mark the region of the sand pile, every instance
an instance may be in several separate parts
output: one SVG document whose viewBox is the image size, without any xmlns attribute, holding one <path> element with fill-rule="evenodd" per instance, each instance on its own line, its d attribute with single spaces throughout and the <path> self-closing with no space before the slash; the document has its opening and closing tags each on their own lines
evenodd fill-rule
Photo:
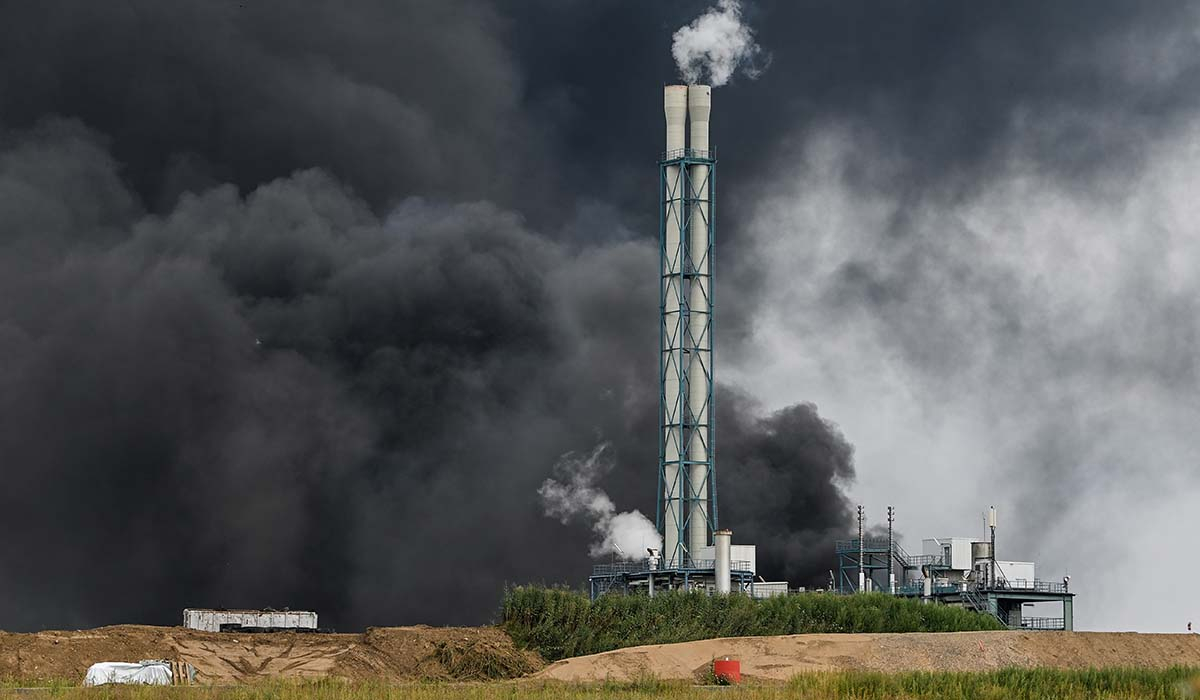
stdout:
<svg viewBox="0 0 1200 700">
<path fill-rule="evenodd" d="M 82 631 L 55 631 L 26 634 L 0 633 L 0 678 L 25 679 L 82 679 L 87 667 L 98 661 L 132 661 L 155 658 L 186 661 L 196 667 L 201 683 L 243 683 L 266 678 L 314 678 L 335 677 L 356 680 L 402 681 L 419 680 L 481 680 L 518 677 L 540 669 L 544 663 L 534 654 L 518 651 L 506 633 L 495 628 L 432 628 L 428 627 L 374 628 L 362 634 L 275 633 L 271 634 L 209 633 L 177 628 L 125 625 Z"/>
<path fill-rule="evenodd" d="M 889 672 L 912 671 L 984 671 L 1012 667 L 1102 668 L 1109 667 L 1161 668 L 1179 665 L 1200 666 L 1200 635 L 1170 635 L 1123 633 L 1012 632 L 915 633 L 903 634 L 826 634 L 731 638 L 674 644 L 636 647 L 555 662 L 534 677 L 561 680 L 630 680 L 650 675 L 663 679 L 695 679 L 705 674 L 713 658 L 729 654 L 740 660 L 744 678 L 766 680 L 786 680 L 804 671 L 859 670 Z"/>
</svg>

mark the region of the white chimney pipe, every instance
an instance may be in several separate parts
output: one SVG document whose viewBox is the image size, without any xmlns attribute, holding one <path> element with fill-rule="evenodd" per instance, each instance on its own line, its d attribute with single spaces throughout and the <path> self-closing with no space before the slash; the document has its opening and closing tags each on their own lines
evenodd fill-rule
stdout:
<svg viewBox="0 0 1200 700">
<path fill-rule="evenodd" d="M 689 477 L 691 505 L 688 523 L 688 547 L 690 552 L 695 552 L 708 545 L 708 520 L 709 498 L 708 467 L 711 439 L 708 433 L 709 397 L 708 393 L 712 368 L 711 318 L 708 312 L 711 291 L 709 229 L 710 208 L 707 203 L 709 195 L 709 169 L 708 165 L 694 164 L 689 167 L 690 196 L 698 201 L 693 202 L 689 216 L 690 269 L 694 276 L 690 287 L 688 328 L 693 345 L 700 350 L 692 352 L 689 361 L 688 407 L 696 427 L 692 432 L 687 449 L 688 459 L 691 463 Z M 699 157 L 709 157 L 709 119 L 711 108 L 711 87 L 706 85 L 692 85 L 687 88 L 687 102 L 690 121 L 690 149 Z"/>
<path fill-rule="evenodd" d="M 682 437 L 678 428 L 685 405 L 681 391 L 680 377 L 682 371 L 680 293 L 680 274 L 682 270 L 683 200 L 682 182 L 680 166 L 666 167 L 664 212 L 666 221 L 664 237 L 664 268 L 662 272 L 667 278 L 663 300 L 664 327 L 663 331 L 664 403 L 664 479 L 663 560 L 667 568 L 684 566 L 678 528 L 684 516 L 683 507 L 687 497 L 681 471 Z M 666 124 L 666 157 L 685 148 L 685 142 L 688 88 L 682 84 L 664 87 L 664 109 Z"/>
<path fill-rule="evenodd" d="M 714 570 L 716 589 L 717 594 L 729 594 L 731 590 L 731 540 L 732 532 L 728 530 L 720 530 L 713 533 L 715 555 Z"/>
</svg>

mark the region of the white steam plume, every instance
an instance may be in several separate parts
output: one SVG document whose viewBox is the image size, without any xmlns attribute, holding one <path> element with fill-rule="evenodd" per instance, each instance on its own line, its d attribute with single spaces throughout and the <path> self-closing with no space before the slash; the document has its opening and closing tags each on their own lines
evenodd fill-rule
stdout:
<svg viewBox="0 0 1200 700">
<path fill-rule="evenodd" d="M 597 539 L 590 548 L 589 553 L 594 558 L 614 553 L 624 559 L 644 558 L 648 547 L 661 549 L 662 540 L 653 523 L 638 510 L 618 513 L 610 497 L 595 485 L 596 480 L 613 467 L 612 462 L 605 456 L 609 443 L 601 443 L 588 455 L 580 456 L 573 452 L 564 454 L 554 466 L 556 478 L 546 479 L 538 490 L 546 516 L 558 518 L 564 525 L 573 519 L 590 520 Z"/>
<path fill-rule="evenodd" d="M 713 86 L 725 85 L 738 70 L 751 79 L 756 79 L 765 69 L 770 56 L 759 62 L 763 49 L 755 42 L 752 30 L 742 22 L 740 0 L 719 0 L 718 4 L 686 26 L 680 28 L 673 35 L 672 53 L 682 79 L 691 84 L 699 83 L 707 75 L 709 84 Z"/>
</svg>

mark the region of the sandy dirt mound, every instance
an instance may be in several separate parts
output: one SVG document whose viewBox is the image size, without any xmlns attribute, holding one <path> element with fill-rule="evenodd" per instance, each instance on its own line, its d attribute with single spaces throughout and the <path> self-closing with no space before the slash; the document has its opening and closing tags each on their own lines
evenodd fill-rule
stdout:
<svg viewBox="0 0 1200 700">
<path fill-rule="evenodd" d="M 13 634 L 0 632 L 0 677 L 25 680 L 48 679 L 81 679 L 89 665 L 98 661 L 134 661 L 153 658 L 178 659 L 196 666 L 201 683 L 243 683 L 266 678 L 314 678 L 333 677 L 361 680 L 399 681 L 414 680 L 479 680 L 516 677 L 538 670 L 543 664 L 536 655 L 518 651 L 506 633 L 495 628 L 433 628 L 427 627 L 373 628 L 362 634 L 274 634 L 208 633 L 176 628 L 124 625 L 84 631 Z"/>
<path fill-rule="evenodd" d="M 556 662 L 537 674 L 535 678 L 574 681 L 603 680 L 630 680 L 649 675 L 664 679 L 694 679 L 704 674 L 714 658 L 727 655 L 740 659 L 743 676 L 756 680 L 786 680 L 800 672 L 833 670 L 906 671 L 983 671 L 1011 667 L 1048 667 L 1071 668 L 1200 666 L 1200 635 L 1166 635 L 1123 633 L 1017 632 L 964 632 L 960 633 L 861 634 L 826 634 L 731 638 L 631 648 Z"/>
</svg>

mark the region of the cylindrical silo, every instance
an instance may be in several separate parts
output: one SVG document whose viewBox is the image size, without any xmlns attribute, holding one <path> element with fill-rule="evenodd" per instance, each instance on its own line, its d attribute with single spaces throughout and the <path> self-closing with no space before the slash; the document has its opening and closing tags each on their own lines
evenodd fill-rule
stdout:
<svg viewBox="0 0 1200 700">
<path fill-rule="evenodd" d="M 731 592 L 731 540 L 732 532 L 728 530 L 720 530 L 713 533 L 715 558 L 714 569 L 716 592 L 720 594 L 727 594 Z"/>
<path fill-rule="evenodd" d="M 688 524 L 688 552 L 695 552 L 708 545 L 708 521 L 710 445 L 709 423 L 711 376 L 712 371 L 710 246 L 709 165 L 692 163 L 689 167 L 689 197 L 692 201 L 689 214 L 689 257 L 687 271 L 690 278 L 687 323 L 691 349 L 688 371 L 688 421 L 692 425 L 687 446 L 691 503 Z M 711 106 L 711 87 L 706 85 L 690 85 L 687 90 L 687 106 L 690 123 L 690 147 L 695 157 L 708 159 L 709 155 L 709 121 Z"/>
<path fill-rule="evenodd" d="M 681 378 L 684 371 L 682 352 L 683 318 L 681 312 L 682 254 L 684 203 L 683 180 L 680 165 L 669 165 L 664 169 L 663 202 L 664 211 L 662 308 L 663 322 L 661 347 L 664 354 L 662 364 L 663 486 L 664 491 L 663 520 L 664 547 L 662 552 L 664 564 L 669 568 L 684 565 L 679 534 L 687 496 L 681 465 L 683 451 L 681 427 L 686 406 L 681 390 Z M 666 161 L 677 156 L 685 147 L 688 87 L 681 85 L 673 85 L 664 87 L 664 108 L 666 124 Z"/>
</svg>

